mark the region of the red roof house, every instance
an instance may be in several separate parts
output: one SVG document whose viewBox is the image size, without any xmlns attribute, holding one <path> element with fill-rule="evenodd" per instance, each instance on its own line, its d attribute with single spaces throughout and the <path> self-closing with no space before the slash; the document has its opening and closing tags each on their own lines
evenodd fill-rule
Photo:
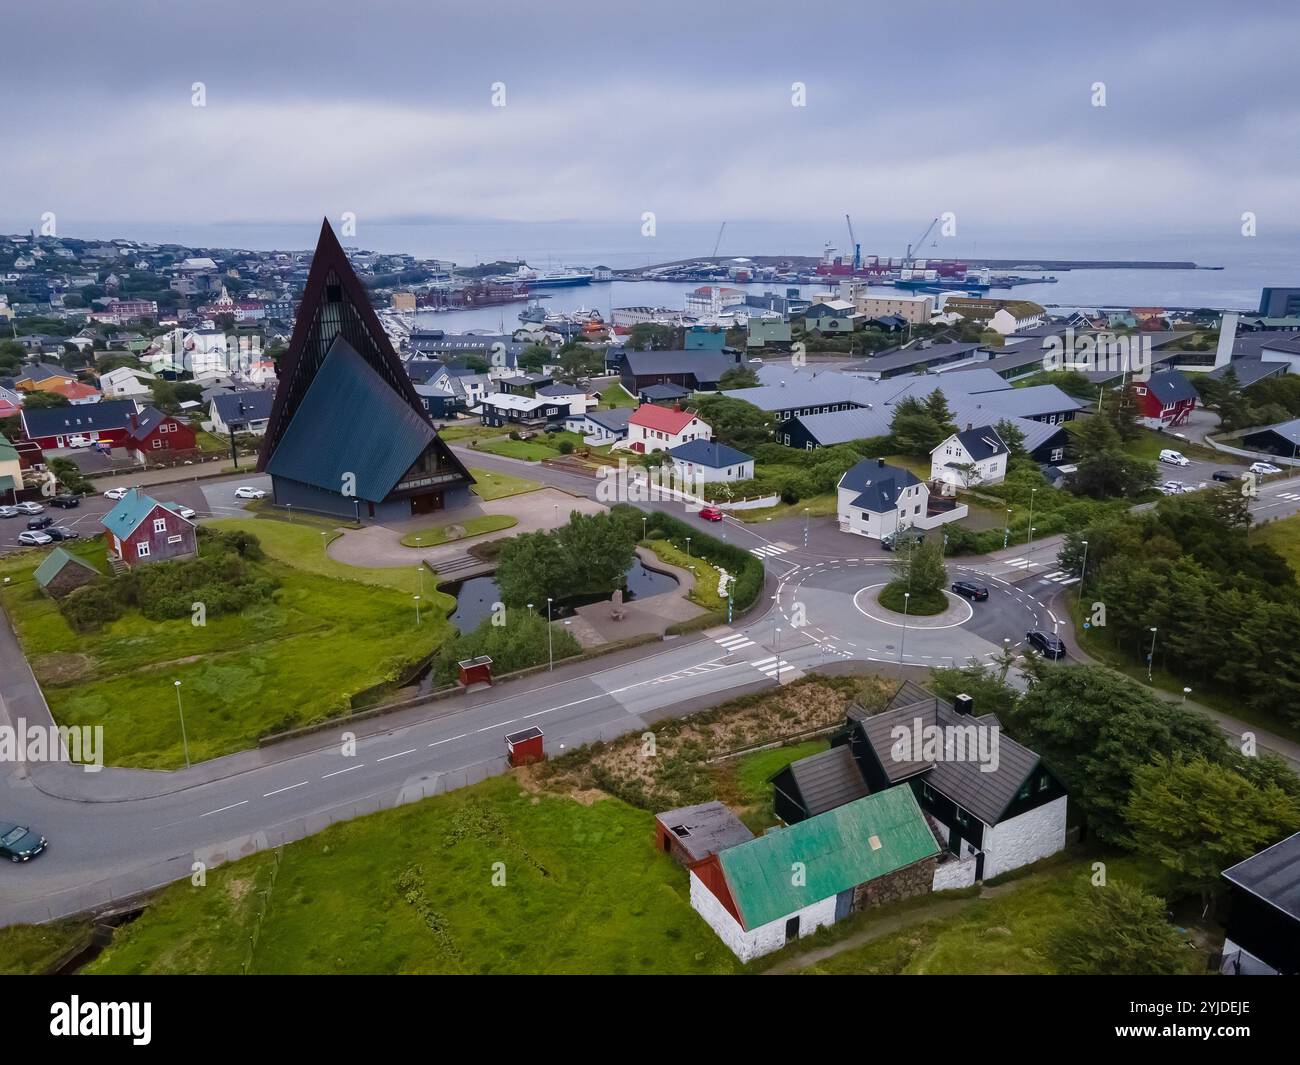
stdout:
<svg viewBox="0 0 1300 1065">
<path fill-rule="evenodd" d="M 1149 428 L 1158 429 L 1185 424 L 1195 407 L 1198 396 L 1197 391 L 1181 371 L 1170 369 L 1152 373 L 1146 381 L 1134 380 L 1131 385 L 1139 414 L 1139 420 Z"/>
<path fill-rule="evenodd" d="M 192 556 L 197 554 L 197 534 L 195 524 L 179 515 L 179 504 L 159 502 L 136 489 L 131 489 L 101 521 L 106 533 L 109 561 L 113 563 L 120 562 L 128 566 Z"/>
<path fill-rule="evenodd" d="M 197 446 L 195 432 L 188 423 L 170 415 L 165 414 L 151 405 L 130 416 L 125 444 L 132 457 L 145 462 L 149 456 L 168 451 L 192 450 Z"/>
<path fill-rule="evenodd" d="M 627 442 L 631 449 L 639 453 L 651 453 L 672 448 L 694 440 L 709 440 L 713 437 L 711 427 L 696 416 L 693 412 L 647 404 L 643 404 L 629 417 Z"/>
</svg>

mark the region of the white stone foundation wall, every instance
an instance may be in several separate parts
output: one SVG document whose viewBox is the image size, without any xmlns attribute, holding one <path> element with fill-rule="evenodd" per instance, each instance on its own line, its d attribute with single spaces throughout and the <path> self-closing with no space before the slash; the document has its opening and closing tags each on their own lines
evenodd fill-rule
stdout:
<svg viewBox="0 0 1300 1065">
<path fill-rule="evenodd" d="M 797 915 L 800 919 L 800 939 L 821 927 L 835 922 L 836 897 L 832 896 L 753 930 L 746 931 L 693 871 L 690 875 L 690 894 L 691 904 L 727 946 L 743 963 L 779 949 L 785 945 L 785 926 L 788 919 Z"/>
<path fill-rule="evenodd" d="M 1067 796 L 1062 796 L 1051 802 L 993 826 L 986 826 L 983 843 L 985 858 L 983 876 L 986 880 L 1054 854 L 1065 847 Z"/>
<path fill-rule="evenodd" d="M 932 885 L 932 891 L 953 890 L 973 886 L 975 882 L 976 859 L 972 856 L 961 860 L 951 858 L 936 865 Z"/>
</svg>

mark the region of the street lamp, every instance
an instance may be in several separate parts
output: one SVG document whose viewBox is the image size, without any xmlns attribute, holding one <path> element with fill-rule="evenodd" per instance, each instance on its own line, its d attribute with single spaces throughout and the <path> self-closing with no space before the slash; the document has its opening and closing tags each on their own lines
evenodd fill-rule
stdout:
<svg viewBox="0 0 1300 1065">
<path fill-rule="evenodd" d="M 803 511 L 805 519 L 804 536 L 804 548 L 806 549 L 808 545 L 809 533 L 809 508 L 805 507 Z"/>
<path fill-rule="evenodd" d="M 181 680 L 175 680 L 174 685 L 177 697 L 178 711 L 182 735 L 184 754 L 187 769 L 191 768 L 190 757 L 188 751 L 188 745 L 180 692 L 181 684 Z"/>
<path fill-rule="evenodd" d="M 327 539 L 326 541 L 327 534 L 326 530 L 321 532 L 322 552 L 323 556 L 327 554 Z"/>
<path fill-rule="evenodd" d="M 292 523 L 292 503 L 286 503 L 287 510 L 288 514 L 288 519 L 289 523 Z"/>
<path fill-rule="evenodd" d="M 1028 537 L 1027 535 L 1027 546 L 1032 538 L 1033 529 L 1032 525 L 1034 504 L 1034 499 L 1037 489 L 1033 488 L 1031 491 L 1031 498 L 1029 520 L 1030 527 Z"/>
<path fill-rule="evenodd" d="M 774 626 L 774 641 L 776 654 L 775 673 L 775 677 L 777 686 L 781 686 L 781 668 L 780 645 L 779 640 L 781 630 L 779 626 Z"/>
<path fill-rule="evenodd" d="M 416 618 L 417 626 L 421 624 L 419 604 L 420 598 L 419 594 L 413 596 L 415 603 Z"/>
<path fill-rule="evenodd" d="M 1183 699 L 1182 701 L 1185 705 L 1188 696 L 1192 690 L 1190 687 L 1183 687 Z"/>
<path fill-rule="evenodd" d="M 686 551 L 689 560 L 691 556 L 690 551 L 691 536 L 685 537 Z"/>
<path fill-rule="evenodd" d="M 646 526 L 647 519 L 644 514 L 641 519 L 642 520 L 643 530 L 642 541 L 645 541 L 647 537 Z"/>
<path fill-rule="evenodd" d="M 910 603 L 910 592 L 904 592 L 904 598 L 905 602 L 904 619 L 902 634 L 899 651 L 899 662 L 901 666 L 903 660 L 907 627 L 908 614 Z"/>
<path fill-rule="evenodd" d="M 548 669 L 553 672 L 553 643 L 551 623 L 552 597 L 547 597 L 547 617 L 548 639 L 548 654 L 549 664 Z"/>
<path fill-rule="evenodd" d="M 425 568 L 422 564 L 417 566 L 418 579 L 419 583 L 419 593 L 423 595 L 423 573 Z"/>
<path fill-rule="evenodd" d="M 533 615 L 534 604 L 530 602 L 527 606 L 531 618 Z"/>
<path fill-rule="evenodd" d="M 1008 507 L 1007 510 L 1007 516 L 1004 531 L 1004 550 L 1008 547 L 1009 543 L 1010 524 L 1012 511 L 1012 508 Z"/>
<path fill-rule="evenodd" d="M 355 521 L 358 526 L 361 522 L 359 511 L 359 498 L 354 498 Z"/>
<path fill-rule="evenodd" d="M 1084 579 L 1086 574 L 1086 566 L 1088 550 L 1088 541 L 1083 539 L 1082 543 L 1083 551 L 1078 592 L 1078 601 L 1081 602 Z"/>
<path fill-rule="evenodd" d="M 1157 627 L 1151 627 L 1152 639 L 1151 646 L 1148 658 L 1148 682 L 1152 683 L 1152 673 L 1157 630 Z"/>
</svg>

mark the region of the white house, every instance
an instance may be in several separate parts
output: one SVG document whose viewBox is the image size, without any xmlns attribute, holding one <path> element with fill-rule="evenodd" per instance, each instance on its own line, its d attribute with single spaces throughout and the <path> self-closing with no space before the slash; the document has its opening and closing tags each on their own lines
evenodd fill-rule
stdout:
<svg viewBox="0 0 1300 1065">
<path fill-rule="evenodd" d="M 666 408 L 650 404 L 642 404 L 629 418 L 626 445 L 635 452 L 647 454 L 670 449 L 698 439 L 707 440 L 712 439 L 712 428 L 692 412 Z"/>
<path fill-rule="evenodd" d="M 920 525 L 928 510 L 929 489 L 907 470 L 887 465 L 883 459 L 864 459 L 843 474 L 838 485 L 838 514 L 840 530 L 879 540 L 903 528 Z"/>
<path fill-rule="evenodd" d="M 571 415 L 565 419 L 565 428 L 570 431 L 581 434 L 586 444 L 596 446 L 612 444 L 625 439 L 628 431 L 628 424 L 632 411 L 627 408 L 616 408 L 605 411 L 589 410 L 581 414 Z"/>
<path fill-rule="evenodd" d="M 156 376 L 148 371 L 122 365 L 100 376 L 99 383 L 104 398 L 119 398 L 151 395 L 152 387 L 149 383 L 156 380 Z"/>
<path fill-rule="evenodd" d="M 952 435 L 942 442 L 932 451 L 931 480 L 960 489 L 1000 483 L 1005 479 L 1009 450 L 997 432 L 991 426 L 977 429 L 971 428 Z"/>
<path fill-rule="evenodd" d="M 544 397 L 568 403 L 571 414 L 582 414 L 597 405 L 596 397 L 587 394 L 586 390 L 580 386 L 561 383 L 557 382 L 550 385 L 542 386 L 535 389 L 535 394 L 540 397 Z"/>
<path fill-rule="evenodd" d="M 694 480 L 698 477 L 705 483 L 740 481 L 754 477 L 754 459 L 750 455 L 715 441 L 698 439 L 669 449 L 675 473 L 680 478 Z"/>
</svg>

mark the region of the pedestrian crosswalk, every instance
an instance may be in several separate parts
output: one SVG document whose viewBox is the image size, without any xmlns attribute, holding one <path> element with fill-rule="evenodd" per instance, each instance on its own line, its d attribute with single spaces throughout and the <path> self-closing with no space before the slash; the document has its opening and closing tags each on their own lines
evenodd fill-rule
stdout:
<svg viewBox="0 0 1300 1065">
<path fill-rule="evenodd" d="M 769 544 L 756 548 L 751 548 L 750 553 L 760 558 L 772 557 L 784 554 L 789 549 L 773 544 Z"/>
<path fill-rule="evenodd" d="M 717 638 L 714 642 L 728 652 L 734 652 L 747 647 L 754 646 L 755 642 L 743 634 L 734 634 L 729 636 Z"/>
<path fill-rule="evenodd" d="M 1071 585 L 1078 582 L 1080 578 L 1071 574 L 1067 571 L 1056 571 L 1056 572 L 1044 575 L 1039 582 L 1045 584 L 1053 583 L 1065 586 Z"/>
<path fill-rule="evenodd" d="M 1300 494 L 1289 492 L 1282 492 L 1277 494 L 1279 498 L 1294 502 L 1300 502 Z"/>
<path fill-rule="evenodd" d="M 1032 561 L 1026 558 L 1017 557 L 1016 558 L 1001 560 L 1001 563 L 1015 569 L 1025 570 L 1042 565 L 1042 563 Z"/>
<path fill-rule="evenodd" d="M 775 656 L 771 656 L 754 662 L 751 664 L 770 678 L 778 677 L 780 673 L 795 668 L 786 661 Z"/>
</svg>

